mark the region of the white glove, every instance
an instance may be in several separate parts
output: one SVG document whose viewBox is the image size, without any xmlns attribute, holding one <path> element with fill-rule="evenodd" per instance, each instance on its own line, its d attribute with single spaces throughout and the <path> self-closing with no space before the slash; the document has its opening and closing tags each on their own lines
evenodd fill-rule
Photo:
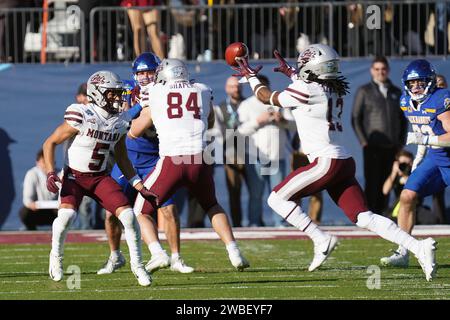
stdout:
<svg viewBox="0 0 450 320">
<path fill-rule="evenodd" d="M 425 156 L 425 155 L 427 151 L 427 147 L 426 147 L 423 145 L 419 145 L 417 151 L 416 156 L 414 160 L 412 166 L 412 170 L 410 171 L 414 171 L 417 167 L 422 161 Z"/>
<path fill-rule="evenodd" d="M 406 144 L 410 144 L 427 145 L 428 143 L 429 136 L 427 135 L 423 135 L 422 133 L 414 132 L 408 132 Z"/>
<path fill-rule="evenodd" d="M 141 89 L 139 96 L 139 103 L 143 109 L 144 108 L 149 107 L 149 95 L 148 90 L 144 88 L 145 89 Z"/>
</svg>

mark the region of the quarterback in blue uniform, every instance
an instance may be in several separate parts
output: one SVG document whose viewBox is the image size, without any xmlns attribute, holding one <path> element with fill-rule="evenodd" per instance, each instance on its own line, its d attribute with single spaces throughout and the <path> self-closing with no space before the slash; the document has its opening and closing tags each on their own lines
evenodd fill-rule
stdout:
<svg viewBox="0 0 450 320">
<path fill-rule="evenodd" d="M 183 273 L 189 273 L 195 270 L 186 265 L 179 255 L 180 242 L 179 235 L 179 220 L 173 200 L 169 199 L 160 208 L 164 216 L 165 223 L 164 228 L 172 253 L 171 259 L 159 242 L 156 225 L 150 216 L 138 215 L 138 219 L 144 239 L 151 253 L 152 257 L 145 267 L 148 272 L 152 272 L 170 265 L 171 270 Z M 124 81 L 125 87 L 125 100 L 130 108 L 126 111 L 134 119 L 139 115 L 142 108 L 139 103 L 140 88 L 153 81 L 153 76 L 160 62 L 159 58 L 154 54 L 147 52 L 137 57 L 132 65 L 134 80 L 130 81 Z M 159 143 L 155 129 L 148 129 L 144 136 L 134 139 L 126 138 L 128 156 L 137 174 L 143 179 L 153 170 L 159 158 Z M 125 260 L 119 249 L 121 233 L 121 227 L 112 215 L 107 214 L 105 226 L 108 236 L 111 253 L 109 258 L 103 268 L 99 270 L 97 274 L 107 274 L 113 272 L 125 264 Z M 137 194 L 116 164 L 111 171 L 111 175 L 122 188 L 132 204 L 135 201 Z"/>
<path fill-rule="evenodd" d="M 417 200 L 444 190 L 450 183 L 450 111 L 450 90 L 436 88 L 436 72 L 432 65 L 426 60 L 415 60 L 409 64 L 403 75 L 403 82 L 405 91 L 400 100 L 400 106 L 411 125 L 413 132 L 408 132 L 407 144 L 418 144 L 417 154 L 413 164 L 413 170 L 400 196 L 400 207 L 398 217 L 398 225 L 406 232 L 411 233 L 415 223 L 415 215 Z M 399 247 L 392 256 L 380 259 L 382 265 L 405 267 L 409 265 L 408 251 L 404 247 Z"/>
</svg>

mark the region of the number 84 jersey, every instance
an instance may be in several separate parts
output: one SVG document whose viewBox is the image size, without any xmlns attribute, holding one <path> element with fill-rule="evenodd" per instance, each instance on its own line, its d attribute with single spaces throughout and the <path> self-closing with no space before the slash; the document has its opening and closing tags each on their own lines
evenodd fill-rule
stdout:
<svg viewBox="0 0 450 320">
<path fill-rule="evenodd" d="M 126 113 L 114 114 L 110 114 L 103 109 L 92 104 L 83 105 L 81 104 L 72 104 L 66 110 L 64 117 L 65 121 L 72 127 L 80 131 L 69 142 L 65 157 L 65 165 L 73 169 L 84 173 L 101 172 L 106 170 L 108 161 L 117 142 L 123 135 L 127 133 L 131 119 Z"/>
<path fill-rule="evenodd" d="M 279 102 L 282 107 L 292 108 L 292 114 L 296 122 L 297 127 L 303 152 L 308 155 L 310 161 L 318 157 L 325 157 L 335 159 L 345 159 L 351 156 L 346 150 L 343 144 L 343 128 L 341 118 L 343 110 L 343 99 L 335 94 L 330 92 L 326 87 L 314 82 L 306 82 L 296 78 L 286 89 L 279 94 L 278 98 Z"/>
<path fill-rule="evenodd" d="M 185 81 L 151 84 L 144 89 L 148 92 L 151 116 L 159 138 L 159 152 L 160 156 L 194 155 L 202 152 L 206 145 L 204 137 L 205 132 L 208 126 L 208 117 L 211 111 L 212 95 L 212 90 L 207 86 L 201 83 L 192 83 Z"/>
<path fill-rule="evenodd" d="M 400 100 L 400 107 L 411 124 L 412 130 L 426 135 L 441 135 L 446 133 L 438 116 L 450 109 L 450 91 L 446 89 L 437 89 L 423 102 L 419 104 L 413 101 L 407 93 L 404 92 Z M 445 148 L 433 146 L 428 148 L 428 156 L 433 158 L 436 164 L 440 166 L 450 166 L 450 148 Z"/>
</svg>

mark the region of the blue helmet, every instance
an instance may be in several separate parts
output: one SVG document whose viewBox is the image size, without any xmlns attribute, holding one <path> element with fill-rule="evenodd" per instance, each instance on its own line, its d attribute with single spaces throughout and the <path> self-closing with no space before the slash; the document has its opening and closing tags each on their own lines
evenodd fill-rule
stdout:
<svg viewBox="0 0 450 320">
<path fill-rule="evenodd" d="M 407 67 L 404 72 L 402 79 L 403 85 L 406 92 L 410 95 L 413 100 L 420 102 L 424 101 L 432 92 L 436 85 L 436 72 L 433 66 L 426 60 L 422 59 L 418 59 L 411 62 Z M 411 80 L 420 80 L 425 81 L 426 85 L 422 94 L 413 94 L 410 90 L 408 83 Z"/>
<path fill-rule="evenodd" d="M 150 52 L 144 52 L 135 59 L 132 64 L 132 71 L 134 75 L 134 78 L 137 82 L 137 73 L 143 71 L 156 71 L 156 69 L 160 63 L 161 61 L 156 55 Z M 144 85 L 148 84 L 146 80 L 145 83 L 139 83 L 140 85 Z M 149 79 L 150 82 L 153 79 Z"/>
</svg>

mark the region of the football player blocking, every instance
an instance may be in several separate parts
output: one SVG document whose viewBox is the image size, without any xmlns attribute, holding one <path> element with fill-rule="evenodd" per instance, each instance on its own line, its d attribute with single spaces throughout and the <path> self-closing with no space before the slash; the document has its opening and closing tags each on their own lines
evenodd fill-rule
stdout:
<svg viewBox="0 0 450 320">
<path fill-rule="evenodd" d="M 142 262 L 141 247 L 141 237 L 134 213 L 120 187 L 109 175 L 106 171 L 106 167 L 110 153 L 114 151 L 116 161 L 124 174 L 135 189 L 148 199 L 153 199 L 153 195 L 144 187 L 141 180 L 136 174 L 127 156 L 125 144 L 125 137 L 130 120 L 127 113 L 119 113 L 122 100 L 123 84 L 117 75 L 108 71 L 99 71 L 92 75 L 87 81 L 87 93 L 91 103 L 87 105 L 73 104 L 67 108 L 64 117 L 64 122 L 48 137 L 43 146 L 44 156 L 47 175 L 47 188 L 52 192 L 57 193 L 61 182 L 60 196 L 61 202 L 57 217 L 54 221 L 52 227 L 52 248 L 50 253 L 49 274 L 52 280 L 59 281 L 63 278 L 63 262 L 64 244 L 68 229 L 76 216 L 76 212 L 84 195 L 92 197 L 107 210 L 115 214 L 124 226 L 126 242 L 129 248 L 131 269 L 141 286 L 147 286 L 151 285 L 151 277 L 145 270 Z M 70 142 L 66 152 L 64 174 L 62 181 L 54 171 L 54 155 L 56 146 L 67 140 Z"/>
<path fill-rule="evenodd" d="M 258 68 L 251 68 L 246 58 L 236 57 L 238 76 L 246 77 L 257 98 L 264 103 L 292 109 L 298 132 L 305 154 L 307 154 L 311 164 L 293 171 L 284 181 L 274 188 L 268 199 L 269 206 L 292 225 L 307 234 L 314 243 L 314 256 L 308 270 L 313 271 L 319 267 L 337 246 L 337 238 L 320 230 L 303 211 L 297 202 L 302 198 L 325 189 L 334 201 L 344 212 L 350 220 L 358 226 L 369 230 L 388 240 L 404 247 L 415 254 L 425 274 L 427 281 L 431 280 L 436 271 L 435 254 L 435 242 L 432 238 L 417 240 L 401 229 L 389 219 L 369 211 L 362 190 L 355 177 L 355 162 L 341 143 L 343 129 L 340 120 L 343 104 L 342 96 L 347 93 L 348 85 L 339 72 L 339 57 L 333 48 L 320 44 L 313 44 L 299 54 L 297 70 L 289 66 L 276 50 L 274 54 L 281 64 L 273 70 L 281 72 L 291 78 L 292 82 L 286 89 L 280 92 L 270 90 L 261 84 L 257 77 Z"/>
<path fill-rule="evenodd" d="M 212 166 L 205 163 L 203 159 L 203 151 L 206 145 L 204 138 L 205 131 L 214 125 L 214 115 L 212 105 L 212 93 L 210 88 L 203 84 L 190 82 L 187 67 L 181 60 L 173 59 L 164 59 L 157 69 L 154 82 L 143 88 L 141 103 L 144 108 L 139 117 L 134 120 L 128 134 L 131 139 L 141 136 L 145 130 L 154 125 L 159 136 L 159 150 L 160 158 L 151 174 L 146 177 L 144 185 L 155 197 L 152 202 L 147 200 L 139 194 L 135 203 L 134 210 L 140 220 L 142 215 L 151 215 L 181 187 L 185 185 L 196 198 L 209 217 L 213 228 L 226 246 L 229 258 L 233 266 L 240 271 L 249 267 L 249 263 L 242 255 L 234 237 L 228 218 L 221 206 L 217 202 L 213 177 Z"/>
<path fill-rule="evenodd" d="M 448 167 L 449 161 L 450 133 L 450 91 L 444 88 L 437 88 L 436 81 L 436 72 L 434 68 L 428 61 L 420 59 L 411 62 L 405 70 L 402 79 L 404 87 L 404 93 L 401 99 L 400 106 L 411 125 L 414 132 L 408 133 L 407 144 L 417 144 L 418 148 L 413 164 L 413 169 L 400 195 L 400 208 L 398 218 L 399 226 L 407 232 L 411 233 L 415 223 L 416 207 L 418 198 L 434 194 L 446 188 L 450 183 L 450 171 Z M 405 267 L 409 266 L 409 257 L 407 248 L 400 246 L 391 257 L 383 257 L 380 261 L 382 265 Z"/>
<path fill-rule="evenodd" d="M 139 215 L 138 219 L 143 239 L 152 255 L 145 267 L 148 272 L 153 272 L 169 266 L 171 270 L 183 273 L 190 273 L 195 270 L 191 267 L 186 265 L 180 254 L 180 226 L 175 204 L 171 197 L 167 202 L 163 203 L 159 209 L 164 217 L 164 229 L 172 255 L 170 258 L 162 247 L 159 240 L 157 227 L 155 222 L 150 215 Z M 154 74 L 161 61 L 156 55 L 150 52 L 145 52 L 138 56 L 132 63 L 132 71 L 135 79 L 127 83 L 129 93 L 125 97 L 127 102 L 132 108 L 126 111 L 133 120 L 139 116 L 142 107 L 139 103 L 140 88 L 153 82 Z M 142 178 L 148 175 L 155 166 L 159 156 L 158 146 L 159 142 L 154 128 L 149 128 L 142 137 L 134 139 L 126 138 L 126 143 L 128 155 L 138 175 Z M 126 261 L 120 250 L 120 242 L 122 231 L 119 221 L 113 213 L 106 211 L 105 228 L 111 252 L 107 261 L 97 274 L 109 274 L 125 265 Z M 116 164 L 112 169 L 111 176 L 119 184 L 129 200 L 130 204 L 134 205 L 137 194 Z"/>
</svg>

